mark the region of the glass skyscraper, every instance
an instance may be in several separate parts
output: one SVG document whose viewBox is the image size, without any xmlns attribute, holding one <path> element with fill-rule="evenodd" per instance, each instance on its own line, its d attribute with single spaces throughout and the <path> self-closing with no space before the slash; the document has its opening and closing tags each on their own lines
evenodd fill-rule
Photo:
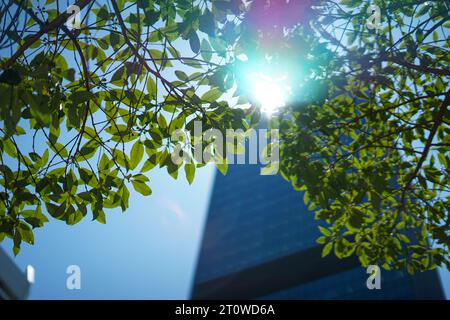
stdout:
<svg viewBox="0 0 450 320">
<path fill-rule="evenodd" d="M 279 176 L 260 176 L 260 165 L 229 165 L 227 176 L 216 175 L 196 269 L 192 294 L 192 299 L 414 299 L 418 298 L 431 299 L 444 299 L 444 294 L 437 271 L 429 271 L 411 276 L 403 271 L 391 271 L 381 270 L 381 289 L 368 289 L 366 283 L 368 276 L 366 269 L 361 267 L 356 257 L 339 260 L 331 254 L 325 258 L 321 258 L 321 247 L 315 241 L 320 235 L 318 228 L 319 223 L 304 204 L 301 192 L 293 190 L 290 184 Z"/>
</svg>

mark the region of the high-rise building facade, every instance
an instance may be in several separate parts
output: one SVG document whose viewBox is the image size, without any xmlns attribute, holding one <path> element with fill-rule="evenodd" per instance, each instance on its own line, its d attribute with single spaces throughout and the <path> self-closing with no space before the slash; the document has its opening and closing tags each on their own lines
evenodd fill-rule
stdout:
<svg viewBox="0 0 450 320">
<path fill-rule="evenodd" d="M 411 276 L 403 271 L 391 271 L 381 270 L 381 289 L 368 290 L 366 282 L 369 275 L 355 257 L 341 260 L 331 255 L 321 259 L 321 247 L 315 241 L 320 235 L 318 228 L 319 223 L 303 203 L 302 193 L 294 190 L 291 185 L 279 176 L 260 176 L 260 165 L 230 165 L 226 176 L 216 175 L 198 259 L 192 292 L 192 299 L 413 299 L 417 298 L 430 299 L 444 299 L 444 294 L 437 271 L 429 271 Z"/>
</svg>

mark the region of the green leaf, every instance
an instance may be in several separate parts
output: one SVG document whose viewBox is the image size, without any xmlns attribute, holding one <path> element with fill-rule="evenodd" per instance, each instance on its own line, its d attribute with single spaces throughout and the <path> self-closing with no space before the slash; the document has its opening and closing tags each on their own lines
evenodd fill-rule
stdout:
<svg viewBox="0 0 450 320">
<path fill-rule="evenodd" d="M 143 158 L 144 150 L 143 144 L 138 140 L 133 146 L 131 150 L 130 157 L 130 163 L 129 163 L 131 171 L 132 170 L 134 170 L 138 165 L 142 159 Z"/>
<path fill-rule="evenodd" d="M 433 41 L 436 42 L 439 40 L 439 36 L 437 31 L 434 31 L 433 34 Z"/>
<path fill-rule="evenodd" d="M 115 84 L 120 85 L 124 82 L 121 81 L 124 80 L 126 75 L 126 70 L 125 66 L 122 66 L 116 70 L 112 76 L 110 81 L 113 83 L 115 82 Z"/>
<path fill-rule="evenodd" d="M 330 242 L 326 244 L 323 248 L 321 256 L 322 258 L 328 255 L 331 251 L 333 247 L 333 243 L 331 242 Z"/>
<path fill-rule="evenodd" d="M 191 163 L 186 163 L 184 167 L 186 178 L 189 184 L 192 184 L 193 181 L 195 176 L 195 164 Z"/>
<path fill-rule="evenodd" d="M 168 154 L 166 155 L 164 159 L 163 164 L 167 169 L 167 171 L 172 178 L 177 179 L 178 175 L 178 173 L 179 165 L 174 163 L 172 160 L 170 155 Z"/>
<path fill-rule="evenodd" d="M 144 163 L 140 171 L 141 172 L 143 173 L 148 171 L 155 167 L 155 163 L 151 161 L 148 158 Z"/>
<path fill-rule="evenodd" d="M 110 34 L 109 32 L 109 36 L 110 42 L 112 47 L 114 47 L 120 44 L 120 38 L 119 34 L 115 32 L 111 32 Z"/>
<path fill-rule="evenodd" d="M 90 100 L 95 98 L 95 96 L 93 93 L 86 91 L 77 91 L 71 94 L 70 99 L 73 103 L 75 105 L 76 105 L 90 101 Z"/>
<path fill-rule="evenodd" d="M 106 216 L 103 210 L 96 210 L 98 211 L 93 211 L 95 212 L 94 216 L 94 220 L 95 220 L 103 224 L 106 224 Z"/>
<path fill-rule="evenodd" d="M 6 152 L 8 155 L 14 158 L 18 157 L 17 156 L 17 153 L 16 148 L 12 142 L 8 139 L 9 140 L 3 140 L 3 146 L 2 151 Z"/>
<path fill-rule="evenodd" d="M 161 112 L 158 117 L 157 121 L 160 127 L 161 128 L 163 129 L 167 128 L 167 122 L 163 114 Z"/>
<path fill-rule="evenodd" d="M 76 160 L 80 162 L 85 161 L 93 157 L 95 154 L 97 150 L 97 147 L 96 142 L 95 142 L 92 140 L 83 145 L 78 154 L 76 157 Z"/>
<path fill-rule="evenodd" d="M 208 41 L 204 39 L 202 39 L 201 44 L 201 55 L 204 60 L 209 62 L 211 60 L 212 56 L 212 49 Z"/>
<path fill-rule="evenodd" d="M 326 243 L 326 239 L 328 239 L 324 236 L 319 237 L 316 241 L 316 243 L 320 244 L 324 244 Z"/>
<path fill-rule="evenodd" d="M 222 175 L 226 175 L 228 168 L 228 163 L 227 165 L 226 161 L 221 161 L 224 163 L 215 162 L 216 166 L 218 169 L 222 174 Z"/>
<path fill-rule="evenodd" d="M 68 152 L 64 146 L 60 143 L 56 142 L 53 144 L 48 141 L 47 140 L 47 144 L 50 148 L 53 151 L 58 155 L 64 158 L 68 156 Z"/>
<path fill-rule="evenodd" d="M 144 25 L 149 26 L 153 26 L 159 19 L 159 12 L 158 12 L 154 10 L 146 10 L 145 12 Z"/>
<path fill-rule="evenodd" d="M 310 203 L 309 193 L 306 191 L 305 190 L 303 200 L 306 205 L 308 205 L 309 201 Z"/>
<path fill-rule="evenodd" d="M 175 73 L 176 77 L 182 81 L 187 81 L 188 79 L 188 77 L 185 72 L 184 72 L 180 70 L 176 70 Z"/>
<path fill-rule="evenodd" d="M 351 215 L 348 220 L 349 226 L 352 228 L 356 228 L 356 229 L 361 227 L 364 221 L 364 219 L 362 215 L 359 211 L 354 211 Z"/>
<path fill-rule="evenodd" d="M 150 187 L 144 182 L 142 182 L 138 180 L 131 180 L 132 184 L 135 190 L 145 196 L 151 195 L 152 193 L 152 191 Z"/>
<path fill-rule="evenodd" d="M 32 231 L 30 227 L 26 223 L 21 221 L 18 229 L 20 233 L 21 237 L 22 240 L 29 244 L 34 244 L 34 236 Z"/>
<path fill-rule="evenodd" d="M 331 234 L 331 232 L 327 229 L 321 226 L 319 226 L 319 229 L 322 234 L 326 236 L 330 236 Z"/>
<path fill-rule="evenodd" d="M 399 239 L 400 240 L 406 243 L 410 243 L 410 241 L 408 237 L 406 235 L 402 234 L 399 234 L 397 235 Z"/>
<path fill-rule="evenodd" d="M 144 182 L 144 183 L 149 181 L 149 179 L 146 175 L 142 174 L 139 173 L 139 174 L 134 175 L 132 179 L 135 181 Z"/>
<path fill-rule="evenodd" d="M 200 49 L 200 41 L 196 32 L 195 32 L 192 28 L 189 34 L 189 42 L 191 49 L 194 53 L 199 53 Z"/>
<path fill-rule="evenodd" d="M 201 96 L 201 100 L 208 102 L 214 102 L 216 101 L 221 97 L 222 93 L 218 88 L 213 88 L 205 93 Z"/>
<path fill-rule="evenodd" d="M 418 42 L 422 42 L 424 39 L 424 34 L 422 29 L 421 28 L 417 29 L 416 34 L 417 43 Z"/>
<path fill-rule="evenodd" d="M 26 210 L 21 212 L 20 214 L 25 220 L 28 223 L 34 228 L 43 226 L 45 222 L 49 222 L 46 216 L 42 213 L 40 207 L 37 208 L 39 209 L 33 210 Z"/>
<path fill-rule="evenodd" d="M 19 241 L 19 245 L 14 244 L 13 248 L 13 252 L 14 256 L 17 256 L 20 251 L 20 243 Z"/>
<path fill-rule="evenodd" d="M 105 21 L 109 20 L 110 17 L 108 9 L 106 5 L 103 5 L 100 9 L 97 14 L 98 18 Z"/>
<path fill-rule="evenodd" d="M 157 94 L 157 86 L 155 80 L 151 77 L 149 76 L 147 79 L 146 87 L 147 89 L 147 93 L 149 94 L 152 99 L 156 98 Z"/>
<path fill-rule="evenodd" d="M 129 163 L 130 161 L 127 155 L 126 155 L 121 151 L 117 149 L 113 149 L 113 154 L 115 158 L 117 163 L 128 170 L 129 168 Z"/>
<path fill-rule="evenodd" d="M 207 10 L 206 8 L 204 12 L 199 18 L 199 29 L 210 36 L 214 36 L 215 34 L 215 21 L 214 16 L 211 11 Z"/>
<path fill-rule="evenodd" d="M 224 57 L 226 53 L 227 43 L 223 40 L 217 37 L 215 37 L 209 39 L 211 45 L 214 49 L 218 55 Z"/>
</svg>

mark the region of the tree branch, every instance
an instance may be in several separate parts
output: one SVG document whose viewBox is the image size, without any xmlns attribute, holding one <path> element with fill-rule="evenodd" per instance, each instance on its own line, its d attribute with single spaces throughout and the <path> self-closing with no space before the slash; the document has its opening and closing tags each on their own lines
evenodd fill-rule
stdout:
<svg viewBox="0 0 450 320">
<path fill-rule="evenodd" d="M 59 14 L 55 19 L 48 23 L 41 26 L 39 31 L 25 41 L 25 43 L 3 64 L 2 68 L 6 69 L 10 68 L 19 57 L 32 45 L 41 38 L 41 36 L 62 26 L 73 13 L 64 12 Z M 78 0 L 74 5 L 78 6 L 81 10 L 93 0 Z"/>
<path fill-rule="evenodd" d="M 404 202 L 406 193 L 409 189 L 412 182 L 419 172 L 423 164 L 427 158 L 429 152 L 431 148 L 434 137 L 439 127 L 442 122 L 448 107 L 450 103 L 450 90 L 446 94 L 445 98 L 442 103 L 434 120 L 434 123 L 431 129 L 428 137 L 421 157 L 418 162 L 414 171 L 411 176 L 406 183 L 401 196 L 400 203 L 401 205 L 399 209 L 402 207 Z"/>
</svg>

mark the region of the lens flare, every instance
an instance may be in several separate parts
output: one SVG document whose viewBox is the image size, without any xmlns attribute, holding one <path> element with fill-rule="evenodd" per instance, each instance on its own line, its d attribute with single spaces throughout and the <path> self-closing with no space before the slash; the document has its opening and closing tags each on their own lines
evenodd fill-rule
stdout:
<svg viewBox="0 0 450 320">
<path fill-rule="evenodd" d="M 290 88 L 287 83 L 287 77 L 273 78 L 261 73 L 253 73 L 249 75 L 250 85 L 253 97 L 261 106 L 261 111 L 266 113 L 266 114 L 270 115 L 278 111 L 282 107 L 286 106 L 286 99 L 290 92 Z"/>
</svg>

